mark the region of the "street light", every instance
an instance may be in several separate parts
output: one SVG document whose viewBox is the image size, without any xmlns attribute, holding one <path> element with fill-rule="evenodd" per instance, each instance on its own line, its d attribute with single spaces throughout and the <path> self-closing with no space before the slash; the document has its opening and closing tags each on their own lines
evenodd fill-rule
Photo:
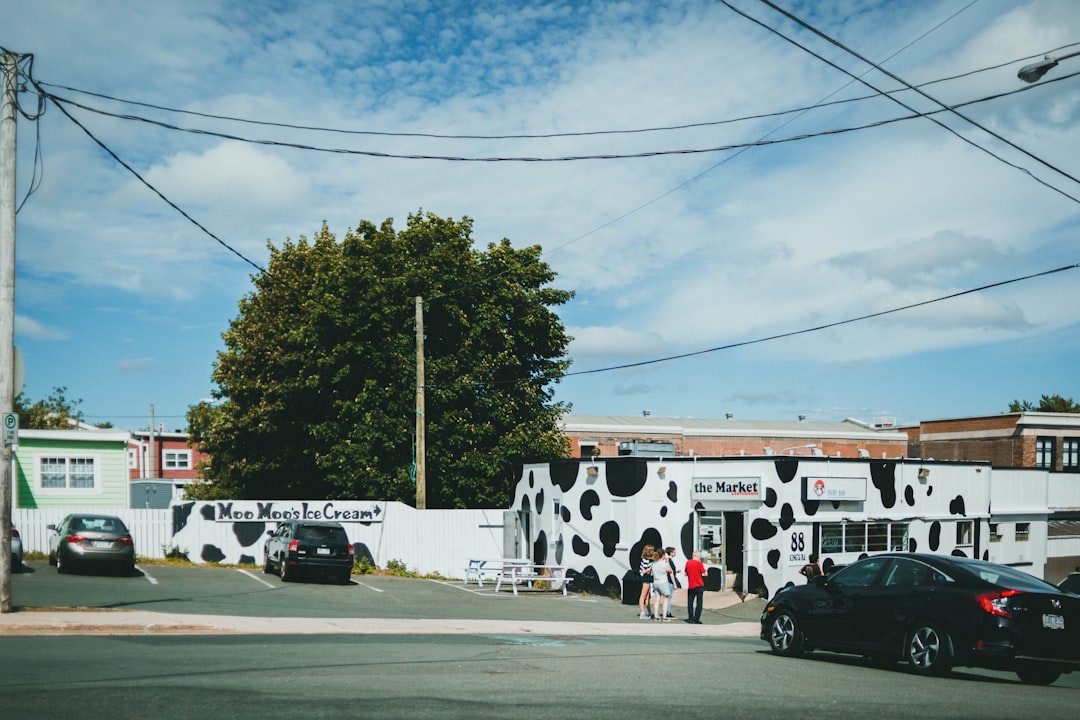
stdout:
<svg viewBox="0 0 1080 720">
<path fill-rule="evenodd" d="M 1018 77 L 1023 81 L 1029 83 L 1033 83 L 1041 79 L 1048 71 L 1057 66 L 1060 61 L 1072 57 L 1080 55 L 1079 51 L 1055 57 L 1045 56 L 1043 60 L 1022 67 L 1018 72 Z"/>
</svg>

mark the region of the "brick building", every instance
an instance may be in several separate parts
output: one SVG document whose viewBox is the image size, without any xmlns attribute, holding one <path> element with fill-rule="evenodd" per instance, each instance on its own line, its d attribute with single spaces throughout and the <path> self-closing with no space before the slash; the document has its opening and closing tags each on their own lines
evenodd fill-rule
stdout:
<svg viewBox="0 0 1080 720">
<path fill-rule="evenodd" d="M 887 421 L 869 424 L 850 419 L 839 422 L 815 422 L 801 418 L 797 421 L 743 421 L 730 416 L 724 419 L 662 418 L 649 416 L 600 416 L 571 414 L 563 417 L 564 431 L 570 443 L 572 456 L 581 458 L 637 454 L 636 449 L 644 448 L 652 455 L 716 457 L 786 455 L 879 459 L 905 457 L 908 451 L 908 436 Z"/>
<path fill-rule="evenodd" d="M 1039 412 L 1017 412 L 996 415 L 922 421 L 918 427 L 904 428 L 909 437 L 908 456 L 930 458 L 938 460 L 987 461 L 997 468 L 1034 468 L 1057 472 L 1080 473 L 1080 414 Z"/>
</svg>

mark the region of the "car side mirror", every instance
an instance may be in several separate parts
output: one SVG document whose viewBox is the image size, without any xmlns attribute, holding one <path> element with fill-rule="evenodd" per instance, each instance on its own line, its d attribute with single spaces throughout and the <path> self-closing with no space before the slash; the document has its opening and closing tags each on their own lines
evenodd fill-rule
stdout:
<svg viewBox="0 0 1080 720">
<path fill-rule="evenodd" d="M 57 529 L 55 525 L 53 524 L 48 524 L 46 527 L 47 530 L 56 531 Z"/>
</svg>

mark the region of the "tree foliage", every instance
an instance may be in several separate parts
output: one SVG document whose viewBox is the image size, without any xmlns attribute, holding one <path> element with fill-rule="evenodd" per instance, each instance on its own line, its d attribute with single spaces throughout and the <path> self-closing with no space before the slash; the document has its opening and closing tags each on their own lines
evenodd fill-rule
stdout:
<svg viewBox="0 0 1080 720">
<path fill-rule="evenodd" d="M 557 422 L 567 407 L 553 401 L 553 387 L 568 366 L 565 351 L 570 338 L 551 308 L 567 303 L 573 293 L 548 287 L 556 275 L 540 258 L 540 247 L 514 249 L 506 239 L 481 251 L 473 249 L 471 219 L 452 220 L 418 212 L 399 233 L 389 219 L 380 226 L 364 221 L 339 242 L 324 224 L 313 240 L 286 241 L 280 249 L 271 245 L 268 271 L 254 279 L 256 289 L 240 301 L 239 313 L 225 333 L 214 371 L 215 403 L 192 406 L 187 416 L 193 442 L 210 456 L 203 496 L 246 498 L 303 498 L 415 500 L 413 471 L 416 383 L 415 296 L 424 297 L 427 507 L 507 506 L 519 463 L 565 457 L 567 444 Z"/>
<path fill-rule="evenodd" d="M 1075 403 L 1072 398 L 1065 398 L 1057 394 L 1052 395 L 1042 395 L 1038 406 L 1027 400 L 1022 401 L 1016 400 L 1010 402 L 1009 412 L 1033 412 L 1080 413 L 1080 404 Z"/>
<path fill-rule="evenodd" d="M 82 403 L 82 399 L 67 399 L 67 387 L 56 387 L 50 395 L 44 400 L 32 401 L 21 392 L 14 400 L 14 411 L 19 417 L 19 425 L 21 429 L 74 429 L 82 419 L 82 413 L 77 407 Z"/>
</svg>

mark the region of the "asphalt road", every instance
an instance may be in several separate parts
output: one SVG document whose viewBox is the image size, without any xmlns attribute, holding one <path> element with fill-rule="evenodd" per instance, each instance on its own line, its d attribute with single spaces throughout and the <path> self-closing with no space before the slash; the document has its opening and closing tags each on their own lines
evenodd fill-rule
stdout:
<svg viewBox="0 0 1080 720">
<path fill-rule="evenodd" d="M 60 575 L 43 563 L 32 563 L 31 569 L 12 578 L 16 613 L 0 616 L 0 718 L 8 720 L 86 717 L 131 718 L 475 718 L 624 718 L 628 717 L 753 718 L 783 716 L 843 718 L 894 717 L 926 718 L 1073 717 L 1077 703 L 1080 674 L 1066 675 L 1050 687 L 1023 686 L 1012 674 L 960 669 L 942 679 L 911 675 L 901 666 L 878 668 L 859 659 L 816 652 L 803 659 L 777 658 L 751 633 L 761 606 L 758 600 L 706 612 L 706 626 L 636 621 L 636 608 L 608 598 L 541 593 L 514 595 L 450 582 L 379 576 L 355 576 L 349 585 L 287 583 L 256 571 L 231 568 L 148 566 L 137 576 Z M 8 633 L 12 616 L 21 624 L 56 614 L 56 608 L 84 608 L 62 614 L 99 627 L 96 635 L 67 630 L 53 635 Z M 146 614 L 187 624 L 186 632 L 159 632 L 154 628 L 118 630 L 112 622 Z M 299 624 L 320 622 L 351 629 L 343 633 L 298 634 Z M 201 626 L 209 615 L 237 623 L 227 632 L 209 631 Z M 739 630 L 744 636 L 722 637 L 724 630 Z"/>
</svg>

